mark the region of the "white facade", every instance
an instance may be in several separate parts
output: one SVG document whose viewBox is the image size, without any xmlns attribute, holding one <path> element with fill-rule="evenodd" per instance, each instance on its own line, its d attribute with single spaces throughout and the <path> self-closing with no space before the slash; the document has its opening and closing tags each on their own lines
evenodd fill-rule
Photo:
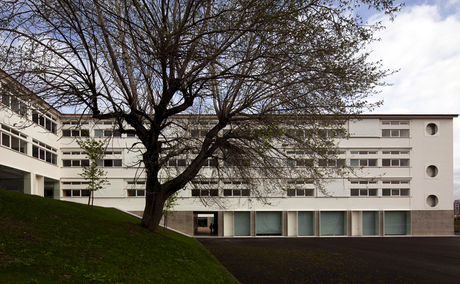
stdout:
<svg viewBox="0 0 460 284">
<path fill-rule="evenodd" d="M 337 158 L 352 166 L 356 166 L 356 173 L 340 179 L 332 178 L 326 184 L 327 194 L 321 192 L 311 184 L 298 185 L 298 190 L 283 191 L 279 196 L 270 197 L 271 206 L 249 201 L 251 193 L 244 188 L 244 184 L 235 186 L 228 180 L 217 180 L 216 194 L 225 201 L 225 209 L 204 206 L 189 187 L 180 191 L 179 205 L 174 208 L 176 212 L 168 222 L 170 226 L 190 234 L 199 233 L 212 222 L 220 236 L 250 236 L 271 235 L 294 236 L 326 236 L 445 235 L 453 235 L 453 129 L 452 120 L 458 115 L 363 115 L 361 120 L 346 123 L 351 138 L 336 139 L 342 153 Z M 1 137 L 0 150 L 0 187 L 32 194 L 81 203 L 87 203 L 87 193 L 85 181 L 78 175 L 87 158 L 75 141 L 77 136 L 111 137 L 102 166 L 108 173 L 109 186 L 95 193 L 95 205 L 117 208 L 141 214 L 145 203 L 145 181 L 142 168 L 138 166 L 139 152 L 130 148 L 138 139 L 115 133 L 111 121 L 97 121 L 60 113 L 51 108 L 42 113 L 38 107 L 34 113 L 33 108 L 25 112 L 21 111 L 21 103 L 30 104 L 26 99 L 22 99 L 12 94 L 2 93 L 0 108 Z M 212 177 L 212 166 L 208 170 Z M 81 124 L 76 128 L 77 120 Z"/>
</svg>

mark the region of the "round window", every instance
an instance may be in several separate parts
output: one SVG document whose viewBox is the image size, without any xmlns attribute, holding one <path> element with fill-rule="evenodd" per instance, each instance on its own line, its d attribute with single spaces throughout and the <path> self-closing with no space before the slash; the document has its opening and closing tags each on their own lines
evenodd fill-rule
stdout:
<svg viewBox="0 0 460 284">
<path fill-rule="evenodd" d="M 434 123 L 429 123 L 426 127 L 426 132 L 430 135 L 435 135 L 438 131 L 438 126 Z"/>
<path fill-rule="evenodd" d="M 431 207 L 435 207 L 438 203 L 438 199 L 437 196 L 433 195 L 429 195 L 426 200 L 427 205 Z"/>
<path fill-rule="evenodd" d="M 426 174 L 430 177 L 436 177 L 438 174 L 438 168 L 436 166 L 432 165 L 428 166 L 426 170 Z"/>
</svg>

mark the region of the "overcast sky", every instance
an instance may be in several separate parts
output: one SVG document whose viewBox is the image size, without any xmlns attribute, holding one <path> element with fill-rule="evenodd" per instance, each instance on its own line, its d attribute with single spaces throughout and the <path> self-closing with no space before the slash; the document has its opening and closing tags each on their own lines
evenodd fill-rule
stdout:
<svg viewBox="0 0 460 284">
<path fill-rule="evenodd" d="M 384 100 L 384 105 L 373 113 L 394 113 L 401 114 L 405 113 L 448 114 L 460 114 L 460 0 L 432 0 L 428 1 L 416 0 L 407 0 L 405 6 L 393 21 L 389 21 L 387 16 L 380 16 L 374 15 L 369 17 L 369 24 L 381 20 L 386 29 L 375 34 L 382 40 L 370 46 L 373 51 L 371 61 L 382 60 L 385 68 L 401 71 L 387 78 L 387 82 L 392 83 L 393 86 L 383 88 L 382 93 L 374 98 Z M 454 199 L 460 199 L 460 118 L 454 118 Z"/>
</svg>

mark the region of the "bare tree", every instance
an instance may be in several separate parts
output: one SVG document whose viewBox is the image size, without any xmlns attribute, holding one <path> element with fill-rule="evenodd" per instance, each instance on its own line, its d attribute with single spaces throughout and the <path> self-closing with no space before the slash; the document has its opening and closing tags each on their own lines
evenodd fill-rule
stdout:
<svg viewBox="0 0 460 284">
<path fill-rule="evenodd" d="M 344 135 L 343 121 L 370 106 L 366 99 L 390 72 L 381 69 L 380 63 L 369 63 L 363 47 L 373 40 L 373 32 L 380 26 L 365 24 L 353 11 L 358 3 L 391 14 L 400 9 L 390 0 L 332 1 L 324 0 L 282 0 L 278 1 L 238 0 L 219 1 L 209 0 L 115 0 L 107 1 L 93 0 L 5 0 L 0 3 L 1 59 L 2 68 L 57 109 L 74 106 L 76 113 L 88 113 L 98 119 L 114 119 L 121 133 L 135 133 L 145 148 L 142 154 L 146 173 L 146 205 L 141 225 L 156 233 L 165 201 L 171 195 L 202 175 L 204 166 L 211 162 L 215 167 L 214 177 L 239 177 L 252 186 L 251 196 L 264 198 L 270 190 L 281 188 L 284 178 L 304 178 L 317 181 L 342 168 L 319 167 L 309 163 L 311 159 L 333 159 L 335 146 L 331 135 Z M 188 159 L 185 167 L 178 167 L 173 178 L 163 178 L 162 170 L 183 156 Z M 309 159 L 289 159 L 283 151 L 277 150 L 283 145 L 305 152 Z"/>
</svg>

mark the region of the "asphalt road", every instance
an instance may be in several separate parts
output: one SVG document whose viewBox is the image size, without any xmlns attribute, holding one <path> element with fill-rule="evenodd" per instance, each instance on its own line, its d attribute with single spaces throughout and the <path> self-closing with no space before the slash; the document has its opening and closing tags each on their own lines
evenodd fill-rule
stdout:
<svg viewBox="0 0 460 284">
<path fill-rule="evenodd" d="M 325 237 L 317 238 L 198 238 L 199 242 L 231 273 L 242 283 L 246 284 L 257 283 L 460 283 L 460 236 L 451 237 L 341 237 L 329 238 Z"/>
</svg>

